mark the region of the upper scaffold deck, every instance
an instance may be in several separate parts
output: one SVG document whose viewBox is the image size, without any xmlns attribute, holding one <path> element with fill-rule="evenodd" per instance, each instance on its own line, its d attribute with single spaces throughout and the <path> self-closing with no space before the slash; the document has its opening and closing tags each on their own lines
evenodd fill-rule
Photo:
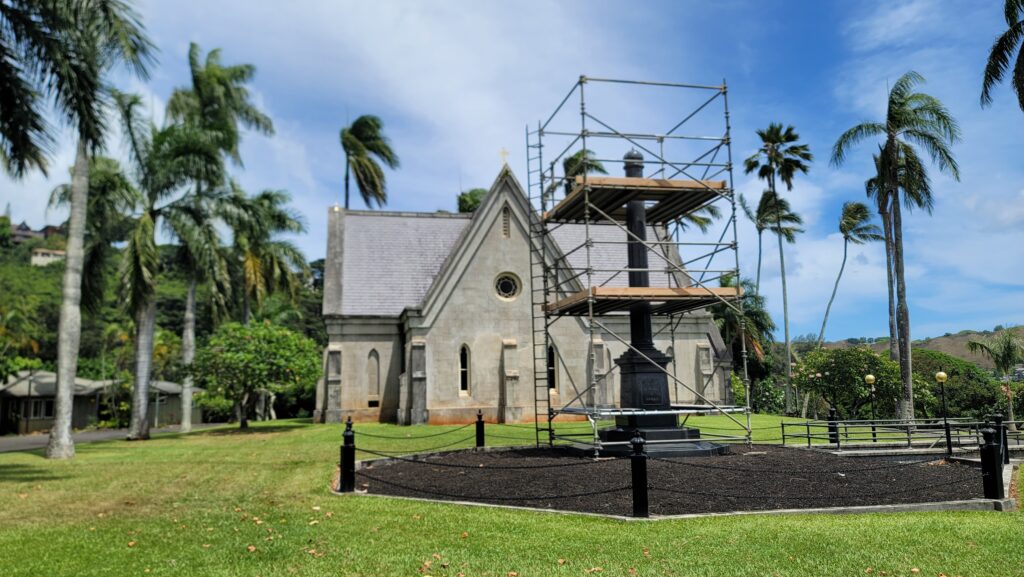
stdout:
<svg viewBox="0 0 1024 577">
<path fill-rule="evenodd" d="M 671 222 L 723 196 L 727 190 L 726 182 L 719 180 L 686 180 L 593 176 L 588 175 L 585 180 L 583 176 L 577 176 L 571 192 L 554 207 L 543 216 L 547 222 L 579 222 L 586 219 L 588 199 L 591 206 L 590 221 L 608 220 L 602 213 L 618 221 L 625 221 L 625 205 L 632 200 L 654 201 L 647 209 L 647 223 L 660 224 Z"/>
<path fill-rule="evenodd" d="M 545 312 L 554 315 L 585 316 L 590 314 L 601 315 L 627 310 L 638 301 L 649 301 L 652 306 L 651 314 L 658 316 L 685 312 L 707 307 L 725 301 L 732 301 L 742 296 L 742 290 L 736 287 L 679 287 L 675 288 L 661 287 L 593 287 L 588 290 L 579 291 L 544 306 Z"/>
</svg>

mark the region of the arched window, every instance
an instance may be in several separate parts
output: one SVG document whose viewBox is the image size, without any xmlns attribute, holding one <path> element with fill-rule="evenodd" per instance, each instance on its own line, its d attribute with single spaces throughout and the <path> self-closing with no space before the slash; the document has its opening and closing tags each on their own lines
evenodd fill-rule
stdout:
<svg viewBox="0 0 1024 577">
<path fill-rule="evenodd" d="M 511 227 L 510 220 L 510 210 L 507 205 L 502 208 L 502 230 L 503 238 L 510 238 L 510 232 Z"/>
<path fill-rule="evenodd" d="M 461 345 L 459 353 L 459 371 L 460 393 L 468 393 L 470 386 L 470 351 L 467 345 Z"/>
<path fill-rule="evenodd" d="M 366 370 L 368 407 L 379 407 L 380 393 L 380 362 L 378 352 L 374 349 L 369 353 Z"/>
<path fill-rule="evenodd" d="M 557 390 L 557 376 L 558 372 L 557 367 L 557 353 L 553 345 L 549 345 L 547 348 L 547 372 L 546 372 L 548 388 L 553 391 Z"/>
</svg>

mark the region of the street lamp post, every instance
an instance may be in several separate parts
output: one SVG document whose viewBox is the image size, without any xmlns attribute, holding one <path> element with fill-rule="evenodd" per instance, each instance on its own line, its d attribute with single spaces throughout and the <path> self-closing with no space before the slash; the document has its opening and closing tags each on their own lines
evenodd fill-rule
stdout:
<svg viewBox="0 0 1024 577">
<path fill-rule="evenodd" d="M 948 418 L 948 411 L 945 392 L 945 383 L 948 377 L 945 372 L 940 371 L 935 374 L 935 378 L 940 386 L 940 393 L 942 402 L 943 420 L 946 442 L 946 450 L 947 458 L 951 457 L 952 455 L 951 433 Z"/>
<path fill-rule="evenodd" d="M 870 387 L 870 400 L 871 422 L 872 443 L 876 442 L 875 404 L 874 406 L 875 398 L 875 378 L 873 374 L 869 374 L 864 376 L 864 382 Z"/>
</svg>

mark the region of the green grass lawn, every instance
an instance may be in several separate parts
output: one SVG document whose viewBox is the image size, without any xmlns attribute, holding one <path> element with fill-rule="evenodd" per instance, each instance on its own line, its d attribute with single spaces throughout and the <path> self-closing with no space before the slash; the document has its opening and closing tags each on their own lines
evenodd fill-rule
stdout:
<svg viewBox="0 0 1024 577">
<path fill-rule="evenodd" d="M 341 427 L 286 421 L 258 424 L 247 434 L 230 428 L 130 443 L 122 441 L 80 445 L 74 461 L 49 463 L 38 453 L 0 453 L 0 575 L 37 577 L 109 575 L 228 576 L 474 575 L 517 576 L 579 575 L 796 576 L 884 575 L 1011 576 L 1024 574 L 1024 515 L 992 512 L 852 515 L 744 516 L 632 523 L 590 517 L 419 502 L 377 497 L 335 496 L 328 489 L 336 465 Z M 472 429 L 413 442 L 359 437 L 360 445 L 385 450 L 435 446 L 471 435 Z M 357 430 L 383 435 L 427 435 L 446 428 L 357 425 Z M 504 426 L 488 426 L 492 433 L 532 440 L 533 430 Z M 754 427 L 773 427 L 778 418 L 758 415 Z M 691 423 L 717 426 L 724 417 L 691 418 Z M 778 437 L 777 429 L 759 429 L 761 438 Z"/>
</svg>

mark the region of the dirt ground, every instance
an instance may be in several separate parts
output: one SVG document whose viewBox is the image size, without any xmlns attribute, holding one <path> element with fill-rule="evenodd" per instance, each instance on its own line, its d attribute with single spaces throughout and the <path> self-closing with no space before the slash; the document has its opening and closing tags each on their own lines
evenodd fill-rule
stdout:
<svg viewBox="0 0 1024 577">
<path fill-rule="evenodd" d="M 916 462 L 891 458 L 848 458 L 815 451 L 756 445 L 752 448 L 734 447 L 731 455 L 691 458 L 653 459 L 648 460 L 650 513 L 656 515 L 931 502 L 982 497 L 981 471 L 966 465 L 941 461 Z M 372 464 L 357 472 L 357 487 L 370 493 L 427 498 L 451 501 L 469 501 L 609 514 L 630 515 L 632 511 L 631 473 L 629 459 L 596 460 L 563 451 L 531 448 L 508 451 L 485 452 L 461 451 L 421 457 L 419 461 L 396 461 Z"/>
</svg>

